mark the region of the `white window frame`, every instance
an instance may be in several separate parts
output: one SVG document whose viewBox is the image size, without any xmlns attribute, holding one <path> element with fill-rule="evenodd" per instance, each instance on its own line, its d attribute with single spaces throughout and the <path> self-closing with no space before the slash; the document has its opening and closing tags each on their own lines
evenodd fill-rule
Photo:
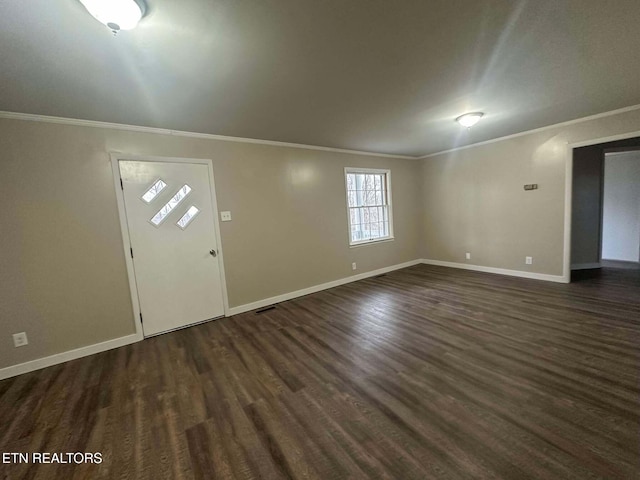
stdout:
<svg viewBox="0 0 640 480">
<path fill-rule="evenodd" d="M 345 193 L 347 220 L 347 234 L 350 247 L 355 247 L 374 244 L 382 242 L 394 241 L 393 220 L 392 195 L 391 184 L 391 171 L 388 169 L 377 169 L 353 167 L 345 167 L 344 171 Z M 352 241 L 351 236 L 351 219 L 348 194 L 348 187 L 347 174 L 359 174 L 385 174 L 386 184 L 386 191 L 387 205 L 389 224 L 389 233 L 387 236 L 364 240 Z"/>
</svg>

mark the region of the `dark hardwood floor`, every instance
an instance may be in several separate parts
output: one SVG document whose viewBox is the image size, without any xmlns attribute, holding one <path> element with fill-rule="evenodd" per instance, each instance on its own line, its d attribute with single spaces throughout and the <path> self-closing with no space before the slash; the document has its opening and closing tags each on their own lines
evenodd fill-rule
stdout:
<svg viewBox="0 0 640 480">
<path fill-rule="evenodd" d="M 0 465 L 0 478 L 77 479 L 359 479 L 639 479 L 640 433 L 639 377 L 640 369 L 640 270 L 608 269 L 576 275 L 574 283 L 567 285 L 421 265 L 285 302 L 262 314 L 248 313 L 156 337 L 143 342 L 0 382 L 0 452 L 102 452 L 102 464 Z"/>
</svg>

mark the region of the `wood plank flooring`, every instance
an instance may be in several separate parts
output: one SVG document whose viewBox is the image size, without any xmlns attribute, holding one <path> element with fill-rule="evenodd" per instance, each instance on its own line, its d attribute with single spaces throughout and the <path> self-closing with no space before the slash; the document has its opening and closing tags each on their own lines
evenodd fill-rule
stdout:
<svg viewBox="0 0 640 480">
<path fill-rule="evenodd" d="M 577 274 L 574 283 L 567 285 L 421 265 L 285 302 L 262 314 L 249 313 L 219 320 L 0 382 L 0 452 L 102 452 L 102 464 L 0 464 L 0 478 L 9 479 L 397 479 L 640 479 L 640 270 L 613 269 Z"/>
</svg>

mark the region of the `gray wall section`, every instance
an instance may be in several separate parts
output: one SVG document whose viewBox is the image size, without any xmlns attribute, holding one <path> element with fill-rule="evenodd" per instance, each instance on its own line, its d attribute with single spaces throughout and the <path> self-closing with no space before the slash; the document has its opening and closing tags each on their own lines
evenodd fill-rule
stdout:
<svg viewBox="0 0 640 480">
<path fill-rule="evenodd" d="M 603 215 L 602 257 L 606 259 L 638 262 L 640 253 L 640 151 L 634 151 L 605 156 Z"/>
<path fill-rule="evenodd" d="M 604 157 L 605 151 L 627 148 L 632 148 L 640 146 L 640 138 L 636 137 L 628 139 L 574 149 L 573 164 L 572 224 L 571 249 L 571 265 L 576 266 L 599 263 L 602 239 L 603 178 L 604 170 Z"/>
<path fill-rule="evenodd" d="M 571 262 L 572 266 L 600 263 L 601 224 L 602 196 L 603 149 L 600 145 L 592 146 L 574 149 L 573 180 L 572 213 Z"/>
</svg>

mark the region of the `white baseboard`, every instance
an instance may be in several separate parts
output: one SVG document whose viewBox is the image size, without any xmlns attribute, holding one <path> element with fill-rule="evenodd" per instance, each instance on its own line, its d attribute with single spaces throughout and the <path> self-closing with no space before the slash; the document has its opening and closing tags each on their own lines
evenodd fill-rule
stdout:
<svg viewBox="0 0 640 480">
<path fill-rule="evenodd" d="M 8 378 L 51 366 L 87 356 L 113 349 L 140 341 L 143 337 L 139 333 L 126 336 L 87 346 L 57 354 L 23 363 L 0 369 L 0 380 Z"/>
<path fill-rule="evenodd" d="M 142 340 L 143 336 L 138 333 L 122 337 L 34 360 L 0 369 L 0 380 L 8 378 L 58 364 L 134 343 Z M 229 309 L 229 316 L 238 314 L 313 293 L 330 288 L 396 270 L 420 264 L 422 260 L 415 260 L 379 269 L 300 290 L 254 302 Z"/>
<path fill-rule="evenodd" d="M 419 259 L 359 274 L 329 282 L 288 293 L 268 298 L 247 304 L 229 308 L 229 316 L 236 315 L 285 301 L 349 283 L 375 276 L 392 271 L 416 265 L 424 262 Z"/>
<path fill-rule="evenodd" d="M 563 276 L 552 275 L 457 263 L 426 259 L 419 259 L 382 268 L 321 284 L 239 306 L 230 308 L 228 316 L 236 315 L 331 288 L 423 263 L 433 265 L 499 274 L 562 283 L 568 283 L 567 279 Z M 134 343 L 143 340 L 142 334 L 132 334 L 126 336 L 38 359 L 0 369 L 0 380 L 15 376 L 105 351 Z"/>
<path fill-rule="evenodd" d="M 601 264 L 598 262 L 594 263 L 571 264 L 571 270 L 579 270 L 592 269 L 601 268 Z"/>
<path fill-rule="evenodd" d="M 569 278 L 562 275 L 553 275 L 522 271 L 475 265 L 443 261 L 427 259 L 423 259 L 421 263 L 432 265 L 469 270 L 490 273 L 526 278 L 561 283 L 569 283 Z"/>
</svg>

